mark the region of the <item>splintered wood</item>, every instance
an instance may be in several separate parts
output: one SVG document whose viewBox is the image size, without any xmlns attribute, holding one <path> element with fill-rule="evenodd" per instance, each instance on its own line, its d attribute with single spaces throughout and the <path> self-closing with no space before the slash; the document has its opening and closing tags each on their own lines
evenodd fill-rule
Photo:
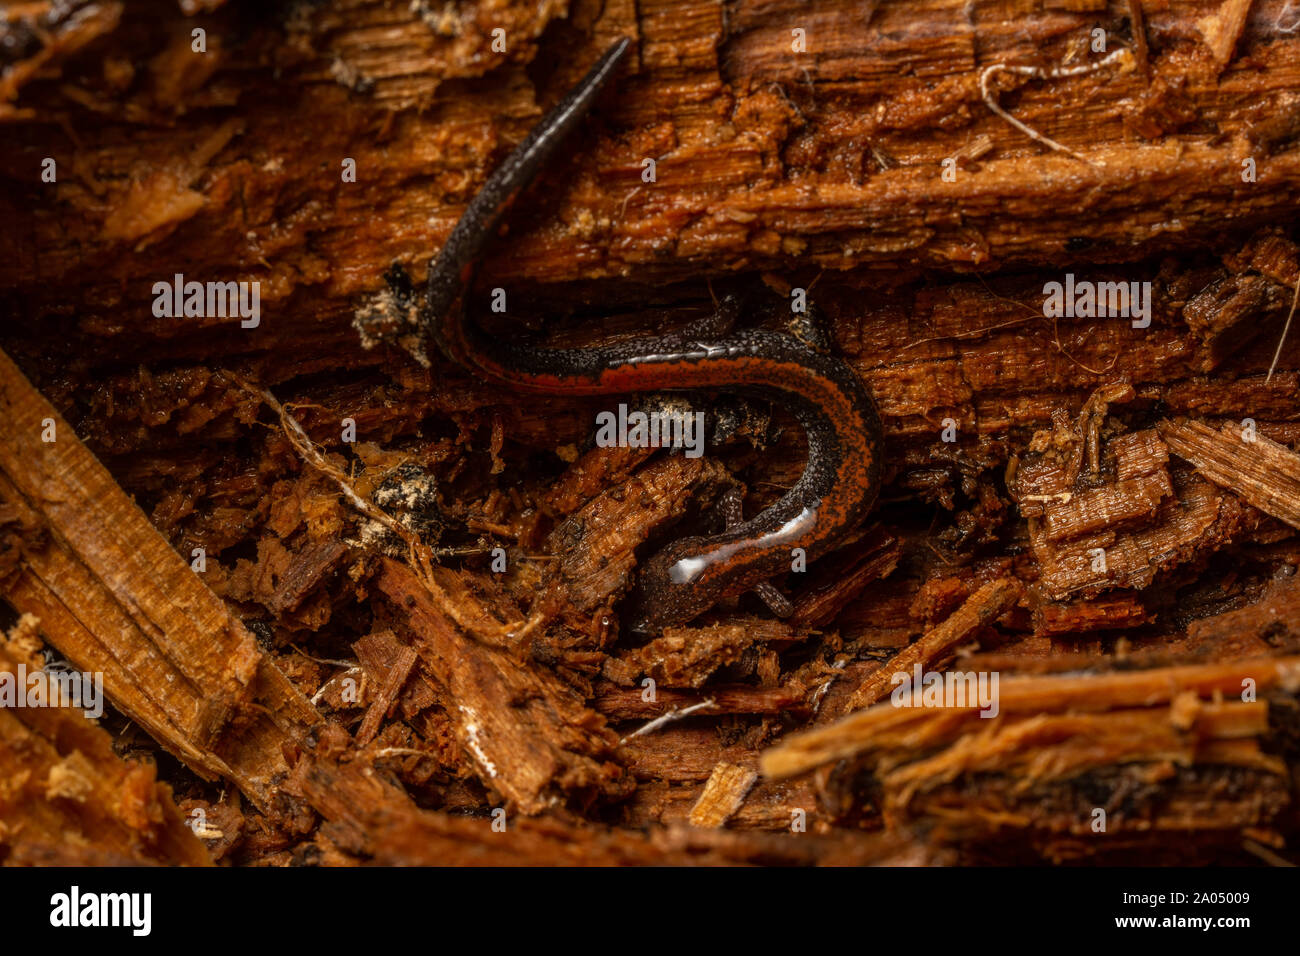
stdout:
<svg viewBox="0 0 1300 956">
<path fill-rule="evenodd" d="M 690 823 L 695 827 L 713 828 L 722 826 L 741 806 L 758 776 L 756 770 L 731 764 L 719 763 L 714 769 L 690 815 Z"/>
<path fill-rule="evenodd" d="M 1229 61 L 1243 29 L 1254 0 L 1224 0 L 1216 12 L 1199 20 L 1197 24 L 1216 62 L 1222 67 Z"/>
<path fill-rule="evenodd" d="M 274 779 L 287 771 L 283 747 L 320 720 L 314 709 L 259 650 L 255 638 L 164 539 L 75 434 L 74 430 L 33 387 L 5 353 L 0 351 L 0 412 L 7 424 L 0 436 L 0 498 L 24 527 L 35 529 L 5 587 L 6 598 L 19 610 L 36 616 L 52 645 L 80 671 L 100 672 L 113 705 L 147 729 L 160 743 L 202 777 L 231 779 L 257 806 L 270 809 Z"/>
<path fill-rule="evenodd" d="M 1207 285 L 1192 295 L 1181 311 L 1189 329 L 1198 339 L 1201 371 L 1212 371 L 1251 344 L 1260 333 L 1284 330 L 1279 323 L 1295 297 L 1294 290 L 1300 279 L 1300 250 L 1294 242 L 1272 230 L 1263 230 L 1251 237 L 1244 246 L 1224 258 L 1224 268 L 1215 271 Z"/>
<path fill-rule="evenodd" d="M 1222 665 L 1189 666 L 1132 673 L 1052 678 L 1023 678 L 1001 681 L 998 713 L 1004 716 L 1073 710 L 1095 712 L 1115 708 L 1167 704 L 1181 691 L 1203 696 L 1240 693 L 1247 678 L 1261 690 L 1274 687 L 1293 694 L 1300 685 L 1300 658 L 1281 658 Z M 762 771 L 773 778 L 784 778 L 866 752 L 882 752 L 912 739 L 925 742 L 951 740 L 965 727 L 976 727 L 981 719 L 978 705 L 930 710 L 898 708 L 886 703 L 850 715 L 827 727 L 796 735 L 763 754 Z"/>
<path fill-rule="evenodd" d="M 1007 484 L 1028 523 L 1030 540 L 1041 571 L 1039 586 L 1047 602 L 1067 602 L 1077 597 L 1093 598 L 1109 588 L 1145 589 L 1164 570 L 1203 555 L 1253 520 L 1242 507 L 1190 473 L 1169 470 L 1169 451 L 1162 437 L 1167 430 L 1146 429 L 1118 435 L 1104 442 L 1097 425 L 1085 416 L 1076 428 L 1061 422 L 1052 433 L 1037 436 L 1029 453 L 1015 463 Z M 1040 608 L 1039 621 L 1049 629 L 1060 612 Z M 1135 606 L 1110 622 L 1120 625 L 1142 616 Z M 1075 620 L 1082 626 L 1087 611 Z M 1104 617 L 1094 624 L 1107 625 Z"/>
<path fill-rule="evenodd" d="M 156 781 L 156 768 L 146 763 L 124 761 L 114 752 L 112 738 L 67 701 L 61 706 L 0 708 L 0 859 L 11 865 L 125 865 L 160 864 L 211 865 L 209 853 L 187 825 L 173 801 L 170 788 Z M 22 664 L 31 675 L 43 669 L 46 661 L 19 637 L 22 631 L 34 632 L 39 623 L 29 616 L 17 625 L 7 645 L 0 635 L 0 678 L 16 677 Z"/>
<path fill-rule="evenodd" d="M 1201 422 L 1164 422 L 1157 429 L 1172 451 L 1192 463 L 1200 474 L 1217 485 L 1233 492 L 1257 509 L 1300 529 L 1300 455 L 1261 435 L 1255 434 L 1252 426 L 1226 425 L 1217 430 Z"/>
<path fill-rule="evenodd" d="M 985 721 L 977 706 L 906 709 L 883 703 L 820 729 L 795 735 L 764 753 L 761 767 L 769 778 L 786 778 L 832 762 L 849 761 L 845 774 L 872 772 L 883 786 L 882 811 L 899 827 L 927 821 L 974 838 L 1008 826 L 1059 834 L 1088 835 L 1098 805 L 1112 816 L 1107 832 L 1135 836 L 1153 829 L 1218 829 L 1269 824 L 1289 802 L 1288 763 L 1271 751 L 1270 699 L 1293 716 L 1300 683 L 1300 657 L 1257 659 L 1228 664 L 1150 669 L 1133 673 L 1010 678 L 1000 681 L 997 717 Z M 1101 779 L 1115 796 L 1124 777 L 1136 784 L 1166 783 L 1139 800 L 1094 799 Z"/>
<path fill-rule="evenodd" d="M 472 758 L 475 770 L 484 785 L 502 794 L 525 813 L 537 813 L 566 795 L 616 794 L 627 786 L 623 770 L 610 760 L 615 738 L 570 688 L 544 670 L 526 667 L 515 655 L 487 645 L 456 627 L 407 568 L 386 558 L 377 585 L 391 605 L 395 621 L 412 639 L 426 670 L 453 704 L 448 710 L 458 738 Z M 448 575 L 442 577 L 457 604 L 472 614 L 489 615 L 463 583 Z"/>
<path fill-rule="evenodd" d="M 1279 0 L 1257 4 L 1253 23 L 1245 0 L 1231 0 L 1207 16 L 1204 4 L 1144 4 L 1146 34 L 1162 42 L 1148 73 L 1104 70 L 1033 82 L 1018 97 L 1015 118 L 1075 151 L 1105 160 L 1086 168 L 1014 131 L 980 102 L 979 73 L 990 65 L 1079 67 L 1101 58 L 1079 55 L 1079 39 L 1101 24 L 1113 50 L 1127 47 L 1126 4 L 1094 4 L 1078 14 L 1007 0 L 983 7 L 975 25 L 957 0 L 881 4 L 869 18 L 858 0 L 833 0 L 810 12 L 800 0 L 724 7 L 711 0 L 677 0 L 640 16 L 630 3 L 602 9 L 592 33 L 578 31 L 539 91 L 528 66 L 566 7 L 556 4 L 458 4 L 446 30 L 431 30 L 418 10 L 369 1 L 324 4 L 314 17 L 265 17 L 239 23 L 241 41 L 210 49 L 197 75 L 178 67 L 185 44 L 150 49 L 152 85 L 142 102 L 93 85 L 103 71 L 44 90 L 34 78 L 56 71 L 92 36 L 111 44 L 117 16 L 41 26 L 55 40 L 7 68 L 0 91 L 11 124 L 16 111 L 45 120 L 25 132 L 37 156 L 59 156 L 63 136 L 50 116 L 173 117 L 166 136 L 104 143 L 82 131 L 84 176 L 59 177 L 59 209 L 37 207 L 33 231 L 0 234 L 0 276 L 55 305 L 72 289 L 91 317 L 114 320 L 113 290 L 156 280 L 151 257 L 114 256 L 116 249 L 164 246 L 199 271 L 220 275 L 255 262 L 289 192 L 296 199 L 290 235 L 269 262 L 286 345 L 322 314 L 351 316 L 355 296 L 377 294 L 376 278 L 394 261 L 423 264 L 450 229 L 472 190 L 465 169 L 483 176 L 503 143 L 513 142 L 617 35 L 634 36 L 642 50 L 612 113 L 614 131 L 572 157 L 581 167 L 543 219 L 575 224 L 569 229 L 512 228 L 502 254 L 487 265 L 494 283 L 633 275 L 650 281 L 733 267 L 738 259 L 782 269 L 803 260 L 835 270 L 881 262 L 949 267 L 1044 259 L 1080 239 L 1134 256 L 1166 249 L 1173 231 L 1189 238 L 1221 230 L 1226 222 L 1286 219 L 1300 156 L 1280 149 L 1250 189 L 1241 189 L 1239 150 L 1208 143 L 1203 116 L 1227 142 L 1300 86 L 1300 38 Z M 204 162 L 199 184 L 182 185 L 196 170 L 176 167 L 213 133 L 185 102 L 203 96 L 227 104 L 252 91 L 240 69 L 270 61 L 300 97 L 240 110 L 241 136 Z M 317 156 L 353 156 L 385 190 L 364 196 L 319 173 Z M 943 181 L 939 164 L 983 136 L 995 145 L 976 174 Z M 1147 97 L 1165 99 L 1158 135 L 1130 137 Z M 104 231 L 105 211 L 128 203 L 139 211 L 131 230 Z M 505 56 L 491 52 L 485 17 L 517 37 Z M 790 23 L 805 23 L 812 44 L 807 57 L 791 56 Z M 310 141 L 286 148 L 283 132 L 312 117 Z M 1220 84 L 1220 73 L 1233 51 L 1250 65 Z M 660 157 L 654 188 L 641 181 L 641 159 Z M 210 23 L 210 36 L 235 17 L 228 5 Z M 720 97 L 735 99 L 728 123 L 717 122 Z M 301 183 L 317 183 L 322 194 L 295 194 Z M 852 109 L 819 94 L 833 88 Z"/>
<path fill-rule="evenodd" d="M 849 699 L 846 710 L 856 710 L 874 703 L 892 690 L 892 674 L 900 672 L 909 674 L 915 665 L 927 669 L 939 662 L 960 643 L 969 639 L 978 628 L 990 624 L 1010 607 L 1020 595 L 1022 585 L 1014 579 L 998 579 L 982 586 L 939 626 L 928 632 L 893 658 L 887 668 L 882 668 L 868 677 Z"/>
<path fill-rule="evenodd" d="M 107 711 L 95 721 L 68 708 L 0 708 L 0 863 L 571 865 L 1241 862 L 1246 841 L 1295 862 L 1300 714 L 1300 335 L 1286 329 L 1300 291 L 1300 9 L 1285 0 L 984 0 L 899 0 L 652 0 L 608 4 L 465 0 L 441 11 L 378 0 L 206 5 L 207 55 L 190 55 L 188 4 L 21 4 L 0 21 L 0 121 L 13 144 L 0 161 L 0 425 L 0 622 L 15 635 L 0 650 L 0 681 L 20 665 L 102 673 Z M 418 321 L 425 268 L 492 169 L 618 36 L 635 48 L 556 163 L 514 205 L 481 263 L 481 288 L 509 292 L 509 312 L 476 309 L 488 334 L 541 351 L 679 334 L 708 344 L 726 301 L 744 301 L 736 328 L 784 326 L 796 288 L 821 312 L 830 347 L 874 395 L 885 428 L 878 507 L 824 556 L 767 581 L 792 608 L 778 619 L 755 593 L 729 594 L 697 618 L 646 636 L 627 632 L 628 602 L 646 558 L 674 540 L 724 530 L 736 494 L 751 519 L 799 483 L 808 455 L 801 422 L 760 396 L 702 389 L 662 396 L 521 395 L 443 359 Z M 616 404 L 670 400 L 704 413 L 704 456 L 600 444 L 592 420 Z M 157 313 L 149 290 L 183 271 L 188 280 L 259 282 L 261 321 Z M 1047 309 L 1048 289 L 1069 277 L 1081 287 L 1142 290 L 1138 313 Z M 513 38 L 504 56 L 490 50 L 489 22 Z M 342 178 L 326 156 L 354 158 L 359 181 Z M 791 25 L 806 29 L 807 56 L 791 50 Z M 260 95 L 270 70 L 285 96 Z"/>
</svg>

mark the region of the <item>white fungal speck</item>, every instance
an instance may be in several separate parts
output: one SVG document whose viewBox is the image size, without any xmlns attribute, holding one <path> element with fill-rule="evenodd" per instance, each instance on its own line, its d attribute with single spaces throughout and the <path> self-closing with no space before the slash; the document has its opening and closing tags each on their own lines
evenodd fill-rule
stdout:
<svg viewBox="0 0 1300 956">
<path fill-rule="evenodd" d="M 467 740 L 465 744 L 490 778 L 498 776 L 496 766 L 483 750 L 479 740 L 479 732 L 478 715 L 473 709 L 461 704 L 459 708 L 466 718 L 464 725 L 464 729 Z"/>
</svg>

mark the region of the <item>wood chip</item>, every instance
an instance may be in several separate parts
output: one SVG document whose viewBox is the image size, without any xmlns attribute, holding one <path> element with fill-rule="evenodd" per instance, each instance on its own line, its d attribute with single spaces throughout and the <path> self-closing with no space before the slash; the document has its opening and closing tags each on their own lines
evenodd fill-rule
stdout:
<svg viewBox="0 0 1300 956">
<path fill-rule="evenodd" d="M 6 597 L 18 610 L 38 616 L 52 645 L 80 671 L 103 672 L 105 691 L 115 707 L 142 725 L 163 746 L 203 778 L 229 778 L 255 805 L 269 811 L 275 779 L 289 770 L 284 753 L 321 718 L 260 649 L 254 637 L 166 541 L 44 397 L 35 390 L 6 354 L 0 352 L 0 414 L 8 424 L 0 435 L 0 496 L 29 523 L 49 529 L 44 546 L 26 551 L 20 572 L 10 580 Z M 55 441 L 41 440 L 52 426 Z"/>
<path fill-rule="evenodd" d="M 728 763 L 719 763 L 715 767 L 689 817 L 691 825 L 703 828 L 718 828 L 724 826 L 729 818 L 738 811 L 758 777 L 758 772 L 750 768 Z"/>
<path fill-rule="evenodd" d="M 1300 657 L 1256 659 L 1231 663 L 1158 668 L 1130 673 L 1113 673 L 1083 676 L 1009 678 L 1000 682 L 998 698 L 999 713 L 1004 716 L 1037 713 L 1061 713 L 1073 710 L 1093 712 L 1129 707 L 1150 707 L 1168 703 L 1186 690 L 1205 698 L 1217 693 L 1238 698 L 1248 678 L 1260 692 L 1275 687 L 1292 694 L 1300 690 Z M 978 707 L 940 708 L 897 708 L 886 702 L 848 716 L 834 724 L 790 737 L 764 752 L 760 766 L 765 776 L 779 779 L 792 776 L 833 761 L 849 758 L 869 750 L 887 749 L 905 739 L 916 749 L 956 737 L 966 725 L 977 727 L 984 720 L 978 716 Z"/>
<path fill-rule="evenodd" d="M 1225 0 L 1216 12 L 1199 20 L 1197 24 L 1213 57 L 1220 69 L 1226 66 L 1231 57 L 1243 29 L 1252 4 L 1252 0 Z"/>
<path fill-rule="evenodd" d="M 1201 422 L 1189 421 L 1165 421 L 1158 426 L 1159 432 L 1174 453 L 1191 462 L 1200 474 L 1214 483 L 1235 493 L 1252 506 L 1296 528 L 1300 528 L 1300 455 L 1259 434 L 1247 441 L 1241 425 L 1226 425 L 1217 430 Z"/>
<path fill-rule="evenodd" d="M 153 762 L 124 760 L 114 752 L 112 737 L 74 707 L 18 707 L 0 707 L 0 855 L 8 865 L 212 865 L 208 851 L 190 830 L 172 798 L 171 787 L 158 783 Z M 15 681 L 22 663 L 28 676 L 40 671 L 45 662 L 38 654 L 29 656 L 0 639 L 0 673 Z"/>
<path fill-rule="evenodd" d="M 845 711 L 854 711 L 872 704 L 889 694 L 894 686 L 893 677 L 896 673 L 910 674 L 914 666 L 918 664 L 925 670 L 951 652 L 954 647 L 970 637 L 974 631 L 993 622 L 1013 605 L 1021 594 L 1021 582 L 1012 578 L 1001 578 L 984 584 L 941 624 L 927 632 L 914 643 L 903 649 L 886 665 L 869 675 L 848 700 Z"/>
<path fill-rule="evenodd" d="M 425 670 L 441 687 L 457 737 L 482 783 L 504 796 L 524 814 L 537 814 L 568 796 L 624 793 L 630 782 L 611 758 L 616 739 L 604 726 L 604 718 L 584 706 L 580 697 L 546 669 L 530 667 L 514 654 L 486 643 L 451 619 L 408 567 L 385 557 L 376 585 L 388 602 L 394 627 L 406 632 Z M 438 581 L 448 599 L 459 607 L 462 620 L 488 620 L 492 617 L 459 575 L 439 572 Z"/>
</svg>

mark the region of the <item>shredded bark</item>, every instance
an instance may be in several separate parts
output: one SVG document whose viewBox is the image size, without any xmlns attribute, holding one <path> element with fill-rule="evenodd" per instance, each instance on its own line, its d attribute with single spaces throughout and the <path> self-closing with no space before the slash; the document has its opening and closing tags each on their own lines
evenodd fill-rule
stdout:
<svg viewBox="0 0 1300 956">
<path fill-rule="evenodd" d="M 0 21 L 0 219 L 0 614 L 17 623 L 0 668 L 50 655 L 103 677 L 108 707 L 98 726 L 68 709 L 0 709 L 0 856 L 6 862 L 276 865 L 1234 863 L 1294 857 L 1300 540 L 1300 339 L 1289 334 L 1300 284 L 1300 36 L 1282 0 L 1140 3 L 907 2 L 426 3 L 37 3 Z M 489 334 L 544 350 L 701 329 L 726 295 L 741 295 L 744 327 L 779 324 L 798 288 L 817 306 L 831 346 L 875 395 L 885 430 L 880 504 L 831 554 L 771 581 L 793 610 L 778 620 L 755 594 L 730 595 L 695 620 L 644 638 L 626 632 L 626 599 L 646 558 L 672 539 L 721 531 L 720 497 L 738 492 L 751 518 L 797 483 L 807 458 L 802 429 L 786 410 L 748 395 L 526 396 L 484 381 L 431 349 L 418 322 L 424 269 L 490 172 L 614 39 L 625 35 L 635 53 L 557 161 L 514 206 L 481 265 L 479 290 L 505 290 L 510 308 L 479 316 Z M 705 456 L 596 445 L 593 415 L 622 401 L 687 405 L 706 416 Z M 186 280 L 259 282 L 261 319 L 157 314 L 150 290 L 183 272 Z M 1048 284 L 1066 279 L 1143 290 L 1148 315 L 1048 314 Z M 998 681 L 994 709 L 893 699 L 900 675 Z"/>
</svg>

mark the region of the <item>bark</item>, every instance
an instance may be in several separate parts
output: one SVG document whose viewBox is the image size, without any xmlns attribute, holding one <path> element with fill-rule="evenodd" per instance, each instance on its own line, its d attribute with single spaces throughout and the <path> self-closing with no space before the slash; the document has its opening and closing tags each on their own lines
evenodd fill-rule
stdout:
<svg viewBox="0 0 1300 956">
<path fill-rule="evenodd" d="M 74 667 L 105 673 L 109 730 L 180 758 L 153 771 L 110 753 L 102 732 L 76 724 L 77 758 L 57 731 L 2 713 L 5 774 L 26 777 L 21 801 L 0 798 L 0 839 L 12 861 L 47 860 L 59 832 L 92 842 L 81 862 L 394 863 L 930 863 L 1056 860 L 1236 862 L 1246 839 L 1279 847 L 1296 837 L 1296 568 L 1300 566 L 1300 334 L 1285 338 L 1300 282 L 1300 34 L 1285 0 L 886 2 L 768 0 L 436 5 L 347 0 L 286 4 L 28 3 L 0 24 L 0 316 L 0 579 L 3 600 Z M 476 301 L 500 286 L 510 311 L 485 318 L 494 333 L 572 347 L 687 324 L 732 290 L 780 312 L 799 287 L 823 310 L 834 347 L 876 395 L 886 427 L 886 482 L 874 517 L 835 552 L 779 585 L 795 606 L 783 622 L 747 596 L 641 644 L 621 632 L 622 602 L 648 549 L 672 536 L 717 529 L 717 498 L 740 486 L 747 516 L 773 502 L 802 472 L 804 443 L 784 409 L 701 395 L 716 436 L 703 460 L 591 445 L 595 400 L 522 397 L 479 381 L 431 352 L 415 324 L 424 269 L 487 174 L 618 36 L 634 38 L 634 56 L 568 147 L 515 206 L 483 265 Z M 890 706 L 895 675 L 913 668 L 1002 673 L 999 718 Z M 157 314 L 154 283 L 259 281 L 261 321 Z M 1048 283 L 1150 283 L 1150 315 L 1047 314 Z M 51 777 L 138 799 L 148 817 L 92 816 L 48 787 Z M 201 853 L 180 821 L 201 807 L 210 823 Z M 1091 826 L 1098 807 L 1111 821 L 1104 846 Z"/>
</svg>

